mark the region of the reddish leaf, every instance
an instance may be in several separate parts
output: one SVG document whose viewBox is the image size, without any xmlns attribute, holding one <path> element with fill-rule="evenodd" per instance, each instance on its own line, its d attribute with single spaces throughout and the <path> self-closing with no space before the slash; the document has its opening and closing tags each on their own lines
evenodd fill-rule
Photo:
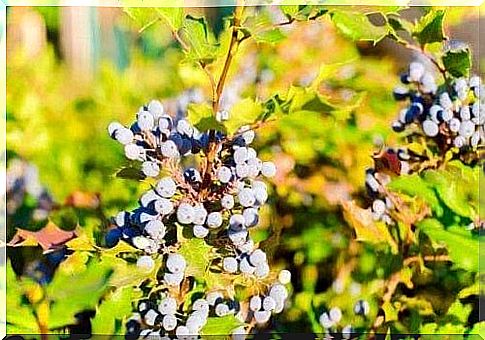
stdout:
<svg viewBox="0 0 485 340">
<path fill-rule="evenodd" d="M 400 175 L 401 171 L 401 162 L 397 155 L 397 153 L 389 149 L 385 149 L 387 150 L 382 151 L 378 154 L 375 154 L 373 157 L 375 165 L 375 169 L 379 172 L 382 172 L 396 175 Z"/>
<path fill-rule="evenodd" d="M 16 233 L 12 239 L 7 245 L 15 247 L 22 246 L 33 246 L 40 245 L 44 251 L 56 249 L 63 245 L 70 240 L 78 236 L 75 231 L 65 231 L 56 226 L 53 222 L 49 221 L 45 227 L 38 231 L 30 231 L 18 228 Z"/>
</svg>

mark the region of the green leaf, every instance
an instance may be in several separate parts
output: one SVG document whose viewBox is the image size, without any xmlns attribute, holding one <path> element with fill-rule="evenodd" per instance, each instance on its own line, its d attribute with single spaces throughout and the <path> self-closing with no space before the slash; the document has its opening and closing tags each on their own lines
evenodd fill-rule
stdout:
<svg viewBox="0 0 485 340">
<path fill-rule="evenodd" d="M 275 44 L 280 42 L 286 38 L 286 37 L 282 32 L 280 29 L 274 28 L 273 29 L 267 30 L 253 35 L 253 37 L 257 43 L 262 43 Z"/>
<path fill-rule="evenodd" d="M 388 26 L 375 26 L 364 13 L 350 12 L 337 10 L 332 13 L 331 18 L 338 29 L 346 36 L 355 41 L 370 41 L 375 44 L 388 35 L 389 31 Z"/>
<path fill-rule="evenodd" d="M 460 299 L 463 299 L 468 297 L 472 295 L 477 295 L 477 297 L 480 293 L 480 287 L 479 282 L 477 279 L 472 285 L 463 289 L 459 292 L 457 297 Z"/>
<path fill-rule="evenodd" d="M 172 31 L 176 31 L 181 28 L 184 24 L 184 7 L 166 7 L 162 8 L 157 8 L 158 15 L 165 20 L 172 30 Z"/>
<path fill-rule="evenodd" d="M 385 316 L 385 321 L 387 322 L 394 321 L 398 320 L 398 310 L 393 306 L 391 302 L 387 301 L 383 303 L 382 308 L 384 312 Z"/>
<path fill-rule="evenodd" d="M 390 182 L 386 187 L 392 191 L 399 192 L 413 197 L 417 197 L 422 198 L 437 215 L 440 216 L 443 214 L 443 210 L 437 197 L 435 192 L 431 186 L 417 174 L 411 174 L 413 175 L 403 176 L 397 177 Z"/>
<path fill-rule="evenodd" d="M 7 261 L 6 270 L 6 287 L 2 287 L 6 293 L 8 298 L 6 300 L 6 311 L 7 333 L 12 334 L 35 334 L 39 332 L 36 319 L 31 306 L 25 303 L 24 292 L 20 283 L 13 269 L 10 261 Z M 16 333 L 16 330 L 22 330 L 22 333 Z"/>
<path fill-rule="evenodd" d="M 299 5 L 282 5 L 284 6 L 280 6 L 281 11 L 289 18 L 293 18 L 299 11 Z"/>
<path fill-rule="evenodd" d="M 193 238 L 191 239 L 185 239 L 181 241 L 182 244 L 178 252 L 186 259 L 187 264 L 186 275 L 190 276 L 199 277 L 203 277 L 210 264 L 212 258 L 211 247 L 202 239 Z"/>
<path fill-rule="evenodd" d="M 219 335 L 223 335 L 227 336 L 231 334 L 233 330 L 245 324 L 240 321 L 233 315 L 227 315 L 223 317 L 209 317 L 205 326 L 202 328 L 201 333 L 202 336 Z"/>
<path fill-rule="evenodd" d="M 251 35 L 254 40 L 259 43 L 267 43 L 274 44 L 279 42 L 283 40 L 285 36 L 280 29 L 275 27 L 271 19 L 267 13 L 259 13 L 256 15 L 248 16 L 243 23 L 243 30 L 247 32 L 247 34 Z"/>
<path fill-rule="evenodd" d="M 193 125 L 200 131 L 202 132 L 210 130 L 214 130 L 226 132 L 224 126 L 219 122 L 215 119 L 214 113 L 210 105 L 205 103 L 197 104 L 191 103 L 188 107 L 187 120 Z"/>
<path fill-rule="evenodd" d="M 428 44 L 430 43 L 441 42 L 445 39 L 445 35 L 443 27 L 443 21 L 445 14 L 445 10 L 431 10 L 425 15 L 415 24 L 412 34 L 418 41 L 422 45 Z"/>
<path fill-rule="evenodd" d="M 263 108 L 261 104 L 257 102 L 250 98 L 245 98 L 234 105 L 231 109 L 229 119 L 223 124 L 226 128 L 229 135 L 231 135 L 237 131 L 241 126 L 248 125 L 252 124 L 258 121 L 261 116 L 263 112 Z"/>
<path fill-rule="evenodd" d="M 458 226 L 452 226 L 445 229 L 441 223 L 435 219 L 425 219 L 418 224 L 418 227 L 435 242 L 444 244 L 447 247 L 449 255 L 455 265 L 466 270 L 474 272 L 478 272 L 479 256 L 479 245 L 480 239 L 470 231 Z"/>
<path fill-rule="evenodd" d="M 479 207 L 479 179 L 480 167 L 472 168 L 464 165 L 458 161 L 449 162 L 445 169 L 439 170 L 431 170 L 424 173 L 424 180 L 436 189 L 440 198 L 446 205 L 450 209 L 455 213 L 461 216 L 469 218 L 473 220 L 477 218 Z"/>
<path fill-rule="evenodd" d="M 110 267 L 103 265 L 98 262 L 93 261 L 89 263 L 84 271 L 71 275 L 61 271 L 57 271 L 51 283 L 46 289 L 46 296 L 52 303 L 49 316 L 49 326 L 51 329 L 65 326 L 75 322 L 75 314 L 86 309 L 94 309 L 100 299 L 107 290 L 109 279 L 112 273 L 112 269 Z"/>
<path fill-rule="evenodd" d="M 111 257 L 107 256 L 102 258 L 102 263 L 108 264 L 114 268 L 114 272 L 109 281 L 109 285 L 118 288 L 128 286 L 139 286 L 140 284 L 148 279 L 155 281 L 156 274 L 161 265 L 161 261 L 158 259 L 155 260 L 155 265 L 152 271 L 148 272 L 138 267 L 134 264 L 128 262 L 120 258 L 116 257 Z"/>
<path fill-rule="evenodd" d="M 132 309 L 131 303 L 133 292 L 133 287 L 122 287 L 124 288 L 117 289 L 106 297 L 102 303 L 97 307 L 95 317 L 91 320 L 93 334 L 116 334 L 116 320 L 120 321 L 130 313 Z"/>
<path fill-rule="evenodd" d="M 463 48 L 459 49 L 453 49 L 449 50 L 444 54 L 442 58 L 443 64 L 447 72 L 449 72 L 452 76 L 457 77 L 468 76 L 470 71 L 472 61 L 471 60 L 471 51 L 467 48 Z"/>
<path fill-rule="evenodd" d="M 178 31 L 184 24 L 184 10 L 183 6 L 179 7 L 163 7 L 159 8 L 143 7 L 126 7 L 122 10 L 139 26 L 141 32 L 142 31 L 150 27 L 161 19 L 166 22 L 172 31 Z"/>
<path fill-rule="evenodd" d="M 457 300 L 449 307 L 446 315 L 454 318 L 459 320 L 460 324 L 461 323 L 466 325 L 469 315 L 474 307 L 470 304 L 463 304 L 458 300 Z"/>
<path fill-rule="evenodd" d="M 157 22 L 159 18 L 159 15 L 156 9 L 152 8 L 144 7 L 126 7 L 122 9 L 137 25 L 141 31 L 149 27 Z"/>
<path fill-rule="evenodd" d="M 210 30 L 204 17 L 196 18 L 187 14 L 184 26 L 180 30 L 180 35 L 183 41 L 185 41 L 189 48 L 187 52 L 187 57 L 189 60 L 199 62 L 205 65 L 209 64 L 217 58 L 218 49 L 218 45 L 214 35 Z"/>
<path fill-rule="evenodd" d="M 287 99 L 290 103 L 288 113 L 292 113 L 300 111 L 312 111 L 322 113 L 328 113 L 332 112 L 336 110 L 336 106 L 330 103 L 327 98 L 319 94 L 316 90 L 312 88 L 308 88 L 292 86 L 288 92 Z"/>
</svg>

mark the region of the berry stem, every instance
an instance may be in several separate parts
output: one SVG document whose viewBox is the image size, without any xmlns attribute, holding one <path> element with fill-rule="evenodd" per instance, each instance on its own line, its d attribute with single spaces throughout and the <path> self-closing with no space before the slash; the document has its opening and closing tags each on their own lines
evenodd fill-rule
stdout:
<svg viewBox="0 0 485 340">
<path fill-rule="evenodd" d="M 397 41 L 399 42 L 406 48 L 417 52 L 421 54 L 429 60 L 437 69 L 442 75 L 445 81 L 447 81 L 447 73 L 445 68 L 439 64 L 439 63 L 434 57 L 434 56 L 424 50 L 424 46 L 419 47 L 412 44 L 406 41 L 400 41 L 401 40 Z"/>
<path fill-rule="evenodd" d="M 231 39 L 221 74 L 216 86 L 212 76 L 203 66 L 203 68 L 209 76 L 213 90 L 212 106 L 214 115 L 219 111 L 221 98 L 228 72 L 235 54 L 241 41 L 238 38 L 238 31 L 240 26 L 242 13 L 244 8 L 243 5 L 244 0 L 238 0 L 238 4 L 235 8 L 233 22 Z M 218 146 L 215 139 L 215 130 L 209 130 L 209 142 L 208 153 L 203 167 L 202 178 L 203 178 L 202 185 L 201 198 L 204 199 L 209 192 L 208 187 L 211 182 L 211 177 L 213 164 L 217 149 Z"/>
</svg>

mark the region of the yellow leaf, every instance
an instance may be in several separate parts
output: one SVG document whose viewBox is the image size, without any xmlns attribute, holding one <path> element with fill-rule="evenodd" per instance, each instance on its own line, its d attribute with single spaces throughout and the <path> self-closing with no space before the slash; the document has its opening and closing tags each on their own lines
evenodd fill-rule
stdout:
<svg viewBox="0 0 485 340">
<path fill-rule="evenodd" d="M 393 306 L 391 302 L 387 301 L 385 302 L 384 302 L 382 306 L 382 310 L 384 311 L 385 317 L 385 321 L 387 322 L 394 321 L 398 320 L 398 310 Z"/>
<path fill-rule="evenodd" d="M 37 283 L 29 280 L 30 281 L 22 281 L 21 284 L 29 301 L 31 304 L 35 304 L 39 302 L 43 298 L 44 294 L 42 287 Z"/>
<path fill-rule="evenodd" d="M 88 232 L 82 228 L 78 226 L 76 229 L 76 234 L 79 236 L 67 242 L 66 245 L 69 249 L 79 251 L 91 251 L 95 250 L 95 242 L 92 236 L 88 235 Z"/>
<path fill-rule="evenodd" d="M 67 257 L 59 266 L 58 270 L 68 275 L 73 275 L 77 273 L 83 272 L 86 268 L 86 264 L 89 258 L 89 253 L 87 252 L 77 251 Z"/>
<path fill-rule="evenodd" d="M 374 221 L 371 211 L 368 209 L 363 209 L 359 207 L 353 202 L 343 202 L 344 218 L 355 231 L 357 240 L 377 244 L 382 243 L 386 243 L 390 246 L 393 253 L 397 253 L 398 249 L 397 243 L 390 234 L 387 226 L 381 222 Z"/>
</svg>

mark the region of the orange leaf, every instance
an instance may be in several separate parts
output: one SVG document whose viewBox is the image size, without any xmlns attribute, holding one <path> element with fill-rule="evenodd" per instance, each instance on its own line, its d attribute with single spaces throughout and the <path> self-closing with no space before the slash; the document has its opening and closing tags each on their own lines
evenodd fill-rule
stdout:
<svg viewBox="0 0 485 340">
<path fill-rule="evenodd" d="M 79 191 L 75 191 L 68 196 L 65 201 L 65 205 L 75 207 L 75 208 L 94 209 L 98 208 L 100 203 L 99 194 L 95 193 Z"/>
<path fill-rule="evenodd" d="M 73 238 L 77 237 L 76 231 L 65 231 L 56 226 L 53 222 L 49 221 L 45 227 L 38 231 L 30 231 L 18 228 L 16 233 L 8 244 L 10 246 L 16 247 L 21 246 L 33 246 L 40 245 L 44 251 L 57 249 Z"/>
</svg>

